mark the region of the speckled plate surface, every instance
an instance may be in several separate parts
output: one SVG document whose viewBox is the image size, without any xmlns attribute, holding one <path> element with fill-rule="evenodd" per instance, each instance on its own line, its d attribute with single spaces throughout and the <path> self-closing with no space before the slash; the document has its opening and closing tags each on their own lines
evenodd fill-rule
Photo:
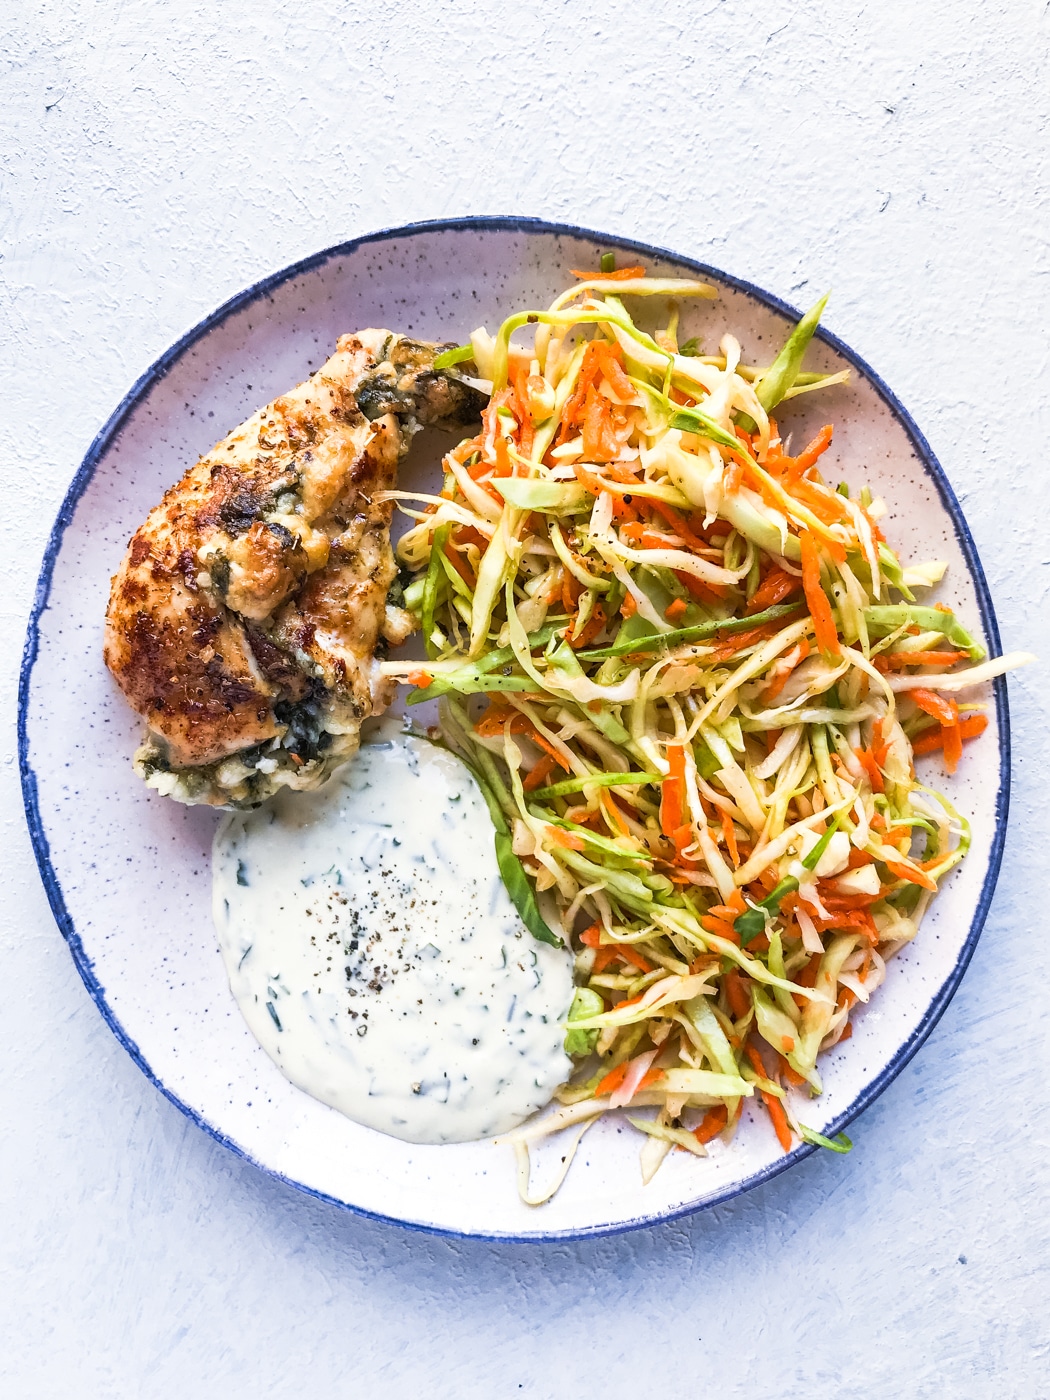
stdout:
<svg viewBox="0 0 1050 1400">
<path fill-rule="evenodd" d="M 48 545 L 27 640 L 20 695 L 20 763 L 29 826 L 51 906 L 87 987 L 116 1036 L 156 1086 L 215 1139 L 300 1189 L 372 1216 L 441 1232 L 523 1239 L 563 1238 L 630 1228 L 724 1200 L 799 1161 L 814 1148 L 782 1155 L 764 1115 L 746 1116 L 735 1143 L 704 1160 L 673 1153 L 648 1187 L 640 1182 L 637 1135 L 610 1119 L 591 1130 L 559 1195 L 537 1210 L 518 1202 L 510 1149 L 488 1142 L 430 1148 L 409 1145 L 358 1126 L 290 1085 L 252 1039 L 231 997 L 211 924 L 209 854 L 216 813 L 180 807 L 147 791 L 129 763 L 141 730 L 101 663 L 102 624 L 109 583 L 132 531 L 187 466 L 232 427 L 322 364 L 342 332 L 376 324 L 434 339 L 462 339 L 479 323 L 493 328 L 509 308 L 546 305 L 579 267 L 596 266 L 601 250 L 615 250 L 658 275 L 703 275 L 718 285 L 720 300 L 685 307 L 682 332 L 714 344 L 729 327 L 754 361 L 778 347 L 795 313 L 770 295 L 698 262 L 607 235 L 519 219 L 470 219 L 383 232 L 321 253 L 246 290 L 190 332 L 142 376 L 99 434 L 71 486 Z M 1008 802 L 1009 754 L 1005 684 L 987 687 L 996 723 L 943 788 L 974 821 L 972 854 L 947 881 L 913 945 L 892 961 L 885 988 L 855 1016 L 853 1040 L 822 1060 L 826 1092 L 805 1109 L 809 1125 L 833 1135 L 870 1103 L 923 1043 L 959 983 L 986 916 L 1000 860 Z M 996 655 L 1000 644 L 987 586 L 959 505 L 923 437 L 883 382 L 841 342 L 819 331 L 806 367 L 854 370 L 849 384 L 801 401 L 781 422 L 800 439 L 825 420 L 835 422 L 832 470 L 857 485 L 866 480 L 891 504 L 886 534 L 905 557 L 949 559 L 943 594 Z M 415 481 L 436 479 L 438 452 L 418 443 L 408 469 Z"/>
</svg>

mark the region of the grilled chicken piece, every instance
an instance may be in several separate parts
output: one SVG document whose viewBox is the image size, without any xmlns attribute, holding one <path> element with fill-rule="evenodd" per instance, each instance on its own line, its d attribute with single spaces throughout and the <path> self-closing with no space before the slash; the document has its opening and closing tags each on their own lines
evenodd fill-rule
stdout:
<svg viewBox="0 0 1050 1400">
<path fill-rule="evenodd" d="M 254 807 L 282 786 L 313 789 L 356 751 L 361 720 L 383 710 L 391 697 L 374 661 L 377 643 L 403 641 L 413 625 L 410 615 L 387 603 L 396 570 L 388 534 L 392 507 L 376 496 L 395 484 L 398 465 L 417 429 L 428 424 L 462 425 L 477 417 L 485 400 L 472 386 L 432 366 L 440 346 L 415 342 L 382 329 L 341 337 L 334 355 L 311 378 L 249 418 L 187 472 L 137 530 L 111 586 L 104 645 L 105 661 L 132 707 L 147 719 L 148 733 L 134 764 L 150 786 L 185 803 Z"/>
</svg>

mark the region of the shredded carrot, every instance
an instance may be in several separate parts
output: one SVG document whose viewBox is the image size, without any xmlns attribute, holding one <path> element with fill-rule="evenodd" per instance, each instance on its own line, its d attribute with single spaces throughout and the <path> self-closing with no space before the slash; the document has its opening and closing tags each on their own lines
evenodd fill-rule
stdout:
<svg viewBox="0 0 1050 1400">
<path fill-rule="evenodd" d="M 654 965 L 630 944 L 619 944 L 616 949 L 618 956 L 626 962 L 630 963 L 644 973 L 652 972 Z"/>
<path fill-rule="evenodd" d="M 893 845 L 897 845 L 906 840 L 910 843 L 912 832 L 912 828 L 908 826 L 892 827 L 884 832 L 883 839 L 883 844 Z M 873 820 L 872 827 L 876 826 Z"/>
<path fill-rule="evenodd" d="M 871 749 L 856 747 L 854 752 L 869 778 L 873 793 L 883 793 L 885 789 L 884 779 Z"/>
<path fill-rule="evenodd" d="M 701 917 L 701 925 L 708 933 L 739 946 L 740 938 L 731 921 L 717 918 L 708 913 Z"/>
<path fill-rule="evenodd" d="M 620 613 L 622 618 L 626 620 L 635 615 L 637 611 L 637 603 L 633 594 L 629 592 L 625 594 L 620 606 Z"/>
<path fill-rule="evenodd" d="M 604 609 L 600 603 L 596 603 L 587 622 L 576 637 L 572 636 L 573 628 L 571 624 L 566 630 L 565 635 L 571 647 L 579 649 L 590 645 L 605 626 L 607 620 Z"/>
<path fill-rule="evenodd" d="M 674 598 L 665 610 L 664 616 L 668 621 L 675 622 L 679 621 L 684 615 L 688 608 L 688 604 L 682 598 Z"/>
<path fill-rule="evenodd" d="M 452 536 L 452 543 L 460 548 L 470 545 L 474 545 L 483 553 L 487 549 L 489 541 L 482 533 L 473 527 L 462 525 L 457 525 Z"/>
<path fill-rule="evenodd" d="M 610 829 L 624 836 L 630 836 L 629 830 L 614 799 L 607 789 L 598 789 L 598 800 L 609 821 Z"/>
<path fill-rule="evenodd" d="M 700 1123 L 694 1130 L 694 1135 L 699 1143 L 704 1144 L 711 1141 L 723 1131 L 727 1125 L 728 1117 L 726 1106 L 722 1104 L 709 1109 L 705 1113 Z"/>
<path fill-rule="evenodd" d="M 587 393 L 599 375 L 601 368 L 596 349 L 596 342 L 590 341 L 586 347 L 575 387 L 566 404 L 562 414 L 562 421 L 558 436 L 559 444 L 568 440 L 577 424 L 586 402 Z"/>
<path fill-rule="evenodd" d="M 570 764 L 563 754 L 542 735 L 535 728 L 527 716 L 517 710 L 493 702 L 475 725 L 475 732 L 484 737 L 495 737 L 503 734 L 509 724 L 510 734 L 523 734 L 544 751 L 549 758 L 566 772 L 570 772 Z"/>
<path fill-rule="evenodd" d="M 602 929 L 599 923 L 595 922 L 582 932 L 579 936 L 580 941 L 585 947 L 598 948 L 600 944 Z"/>
<path fill-rule="evenodd" d="M 941 739 L 946 767 L 949 773 L 954 773 L 962 753 L 962 737 L 960 731 L 960 718 L 957 702 L 930 690 L 920 688 L 911 691 L 911 697 L 922 710 L 936 718 L 941 725 Z"/>
<path fill-rule="evenodd" d="M 747 906 L 743 893 L 738 889 L 734 889 L 726 904 L 722 905 L 711 906 L 707 913 L 732 920 L 745 911 Z"/>
<path fill-rule="evenodd" d="M 803 588 L 808 606 L 813 619 L 816 638 L 820 649 L 830 656 L 836 657 L 840 655 L 840 646 L 829 600 L 821 584 L 819 551 L 815 540 L 809 530 L 803 530 L 799 536 L 801 555 Z"/>
<path fill-rule="evenodd" d="M 528 736 L 538 747 L 542 748 L 551 759 L 566 772 L 571 771 L 570 763 L 564 755 L 548 740 L 534 728 L 530 725 L 528 732 Z"/>
<path fill-rule="evenodd" d="M 738 652 L 769 638 L 779 629 L 780 623 L 776 620 L 750 629 L 732 634 L 719 640 L 705 660 L 708 666 L 713 666 L 729 658 Z"/>
<path fill-rule="evenodd" d="M 890 740 L 883 734 L 889 732 L 889 725 L 882 717 L 874 722 L 871 749 L 875 761 L 881 768 L 886 763 L 890 747 Z"/>
<path fill-rule="evenodd" d="M 639 520 L 621 527 L 620 536 L 633 545 L 645 548 L 669 548 L 669 542 L 666 536 L 655 533 Z"/>
<path fill-rule="evenodd" d="M 530 769 L 523 781 L 523 788 L 525 792 L 530 792 L 545 785 L 553 770 L 556 765 L 555 759 L 548 753 L 544 753 L 534 766 Z"/>
<path fill-rule="evenodd" d="M 476 732 L 484 737 L 493 737 L 503 734 L 505 726 L 509 721 L 511 734 L 519 734 L 530 731 L 532 727 L 531 721 L 520 711 L 493 701 L 474 726 Z"/>
<path fill-rule="evenodd" d="M 752 436 L 739 426 L 734 426 L 733 431 L 738 440 L 747 452 L 751 453 L 753 449 Z"/>
<path fill-rule="evenodd" d="M 592 974 L 599 974 L 604 971 L 612 964 L 619 960 L 619 953 L 616 945 L 604 945 L 596 950 Z"/>
<path fill-rule="evenodd" d="M 777 1067 L 780 1074 L 792 1087 L 800 1087 L 807 1082 L 804 1077 L 796 1072 L 789 1063 L 783 1054 L 775 1052 L 777 1061 Z"/>
<path fill-rule="evenodd" d="M 671 570 L 675 577 L 687 590 L 694 599 L 708 606 L 716 604 L 730 595 L 730 589 L 728 585 L 724 585 L 706 582 L 683 570 Z"/>
<path fill-rule="evenodd" d="M 852 870 L 874 863 L 874 858 L 869 852 L 851 846 L 847 863 L 847 869 Z"/>
<path fill-rule="evenodd" d="M 745 608 L 745 615 L 751 615 L 781 602 L 801 590 L 802 584 L 800 579 L 777 567 L 773 567 L 765 576 Z"/>
<path fill-rule="evenodd" d="M 808 506 L 811 511 L 827 524 L 833 524 L 850 518 L 841 496 L 819 483 L 803 478 L 792 483 L 792 492 L 796 499 Z"/>
<path fill-rule="evenodd" d="M 739 853 L 733 820 L 729 812 L 723 809 L 721 813 L 721 823 L 727 849 L 734 867 L 739 866 L 740 862 Z"/>
<path fill-rule="evenodd" d="M 960 742 L 977 737 L 987 729 L 989 721 L 985 714 L 974 714 L 961 717 L 956 729 Z M 924 755 L 940 750 L 944 745 L 946 730 L 942 729 L 921 735 L 913 742 L 913 751 L 915 755 Z"/>
<path fill-rule="evenodd" d="M 574 463 L 573 469 L 578 479 L 592 494 L 597 495 L 601 492 L 608 492 L 614 497 L 614 508 L 617 499 L 631 494 L 632 485 L 637 488 L 637 478 L 632 478 L 630 483 L 620 482 L 605 474 L 592 472 L 582 463 Z M 602 464 L 609 468 L 613 464 Z"/>
<path fill-rule="evenodd" d="M 758 902 L 772 891 L 779 880 L 779 873 L 776 865 L 766 866 L 747 891 L 749 896 L 754 902 Z M 758 891 L 755 890 L 754 885 L 758 885 Z"/>
<path fill-rule="evenodd" d="M 778 1097 L 761 1088 L 760 1094 L 770 1116 L 779 1142 L 785 1152 L 791 1151 L 792 1137 L 783 1106 Z M 746 1052 L 755 1072 L 764 1078 L 768 1078 L 761 1056 L 755 1047 L 749 1044 L 746 1048 Z"/>
<path fill-rule="evenodd" d="M 965 658 L 969 654 L 964 651 L 954 651 L 943 650 L 939 651 L 910 652 L 904 651 L 887 653 L 875 658 L 876 669 L 892 671 L 915 666 L 927 667 L 934 666 L 947 668 Z"/>
<path fill-rule="evenodd" d="M 936 892 L 937 887 L 935 882 L 923 871 L 914 866 L 885 859 L 884 863 L 890 873 L 905 881 L 918 885 L 932 892 Z"/>
<path fill-rule="evenodd" d="M 954 725 L 942 727 L 943 750 L 945 766 L 949 773 L 954 773 L 962 754 L 962 737 L 959 724 L 957 721 Z"/>
<path fill-rule="evenodd" d="M 477 581 L 474 571 L 464 556 L 449 542 L 444 551 L 444 556 L 468 586 L 471 590 L 476 587 Z"/>
<path fill-rule="evenodd" d="M 684 516 L 673 507 L 657 499 L 652 499 L 649 503 L 653 511 L 661 516 L 666 524 L 670 526 L 689 548 L 697 552 L 706 548 L 705 542 L 686 520 Z"/>
<path fill-rule="evenodd" d="M 844 893 L 837 887 L 837 877 L 829 877 L 818 880 L 818 889 L 820 901 L 827 907 L 838 909 L 849 909 L 866 908 L 879 899 L 878 895 L 866 893 Z"/>
<path fill-rule="evenodd" d="M 814 466 L 819 458 L 830 445 L 833 434 L 833 426 L 829 424 L 823 427 L 817 435 L 799 455 L 793 459 L 788 470 L 789 481 L 801 478 L 804 473 Z"/>
<path fill-rule="evenodd" d="M 669 774 L 664 778 L 661 788 L 660 822 L 662 831 L 669 839 L 673 839 L 673 833 L 683 824 L 685 801 L 685 753 L 684 746 L 680 744 L 668 744 L 666 754 L 669 765 Z"/>
<path fill-rule="evenodd" d="M 864 895 L 835 898 L 828 894 L 826 898 L 822 892 L 822 902 L 826 911 L 827 919 L 824 927 L 855 927 L 871 932 L 875 925 L 870 920 L 870 911 L 881 895 Z M 819 931 L 824 931 L 821 926 L 822 916 L 813 914 L 813 921 Z"/>
<path fill-rule="evenodd" d="M 744 985 L 742 976 L 737 969 L 733 969 L 722 978 L 726 992 L 727 998 L 734 1020 L 738 1020 L 751 1010 L 751 999 Z"/>
<path fill-rule="evenodd" d="M 631 280 L 645 277 L 645 267 L 640 265 L 621 268 L 610 272 L 598 271 L 583 271 L 571 268 L 572 275 L 582 280 Z"/>
<path fill-rule="evenodd" d="M 482 433 L 471 439 L 466 439 L 449 454 L 458 462 L 462 464 L 466 462 L 469 457 L 473 455 L 483 447 L 483 440 L 484 434 Z"/>
<path fill-rule="evenodd" d="M 420 689 L 426 689 L 432 684 L 433 678 L 430 673 L 424 670 L 416 670 L 409 673 L 406 677 L 407 683 Z"/>
<path fill-rule="evenodd" d="M 607 1073 L 594 1090 L 594 1097 L 600 1097 L 610 1095 L 620 1088 L 626 1076 L 630 1061 L 625 1061 Z"/>
<path fill-rule="evenodd" d="M 561 583 L 561 600 L 566 611 L 571 615 L 576 614 L 578 600 L 582 590 L 578 580 L 567 570 L 563 569 Z"/>
<path fill-rule="evenodd" d="M 790 1151 L 792 1147 L 792 1137 L 785 1111 L 781 1101 L 775 1096 L 762 1089 L 761 1096 L 771 1117 L 778 1141 L 785 1153 Z"/>
<path fill-rule="evenodd" d="M 613 460 L 604 465 L 606 473 L 617 483 L 628 488 L 637 487 L 640 483 L 640 478 L 631 463 L 618 460 Z M 614 356 L 613 365 L 618 366 L 623 364 L 622 351 L 618 358 Z"/>
<path fill-rule="evenodd" d="M 610 493 L 614 518 L 633 520 L 637 518 L 633 505 L 623 501 L 624 494 L 629 494 L 625 488 L 596 473 L 590 471 L 581 463 L 575 463 L 573 469 L 576 476 L 585 489 L 597 498 L 604 493 Z"/>
<path fill-rule="evenodd" d="M 619 1010 L 633 1006 L 641 1002 L 645 994 L 645 990 L 635 996 L 617 1003 L 615 1009 Z"/>
<path fill-rule="evenodd" d="M 725 905 L 713 905 L 701 918 L 701 925 L 708 932 L 735 944 L 739 945 L 740 938 L 734 927 L 734 921 L 747 907 L 743 893 L 735 888 Z"/>
<path fill-rule="evenodd" d="M 582 424 L 585 454 L 593 461 L 611 461 L 618 451 L 610 400 L 597 392 L 597 382 L 603 375 L 621 398 L 631 398 L 633 390 L 625 374 L 623 353 L 619 346 L 603 340 L 592 340 L 587 344 L 576 385 L 563 410 L 558 439 L 559 445 L 567 440 L 575 428 Z"/>
<path fill-rule="evenodd" d="M 493 475 L 501 478 L 513 476 L 513 468 L 510 458 L 508 440 L 497 430 L 494 445 L 496 464 L 493 470 Z"/>
<path fill-rule="evenodd" d="M 951 727 L 959 723 L 958 709 L 955 702 L 931 690 L 923 688 L 917 688 L 909 692 L 911 698 L 920 709 L 938 720 L 943 726 Z"/>
<path fill-rule="evenodd" d="M 618 342 L 598 341 L 597 354 L 604 376 L 613 390 L 620 398 L 630 399 L 635 397 L 635 390 L 626 374 L 624 352 Z M 637 481 L 637 477 L 632 473 L 627 476 L 628 481 Z"/>
<path fill-rule="evenodd" d="M 695 835 L 691 821 L 687 820 L 671 832 L 671 839 L 676 849 L 676 865 L 691 869 L 699 868 L 699 862 L 689 858 L 684 854 L 686 848 L 693 844 Z"/>
<path fill-rule="evenodd" d="M 795 982 L 802 987 L 813 988 L 815 985 L 821 961 L 821 954 L 817 953 L 812 955 L 809 961 L 794 978 Z M 792 997 L 800 1009 L 804 1009 L 808 999 L 795 992 Z"/>
<path fill-rule="evenodd" d="M 517 368 L 512 377 L 516 400 L 516 410 L 519 426 L 518 445 L 522 455 L 528 457 L 531 453 L 534 437 L 534 427 L 529 403 L 527 386 L 529 377 L 528 370 L 524 364 Z"/>
<path fill-rule="evenodd" d="M 601 944 L 602 928 L 596 921 L 579 935 L 580 941 L 584 946 L 596 950 L 597 956 L 594 971 L 600 971 L 611 962 L 619 959 L 629 963 L 645 973 L 653 971 L 653 964 L 640 952 L 630 944 Z"/>
<path fill-rule="evenodd" d="M 583 416 L 582 434 L 584 455 L 591 461 L 598 462 L 607 460 L 615 453 L 615 446 L 611 451 L 608 439 L 608 430 L 611 425 L 611 401 L 592 387 L 587 392 Z"/>
<path fill-rule="evenodd" d="M 582 837 L 574 833 L 553 825 L 548 825 L 546 829 L 547 838 L 552 844 L 562 848 L 580 852 L 585 849 L 585 843 Z"/>
</svg>

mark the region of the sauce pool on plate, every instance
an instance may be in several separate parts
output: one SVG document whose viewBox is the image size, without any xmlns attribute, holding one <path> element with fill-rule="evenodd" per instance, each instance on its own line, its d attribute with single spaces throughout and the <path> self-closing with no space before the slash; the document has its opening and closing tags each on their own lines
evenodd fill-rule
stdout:
<svg viewBox="0 0 1050 1400">
<path fill-rule="evenodd" d="M 318 793 L 281 793 L 262 809 L 229 815 L 216 832 L 213 857 L 214 919 L 233 994 L 260 1046 L 294 1084 L 357 1122 L 410 1142 L 443 1143 L 478 1139 L 508 1130 L 545 1104 L 572 1068 L 564 1049 L 564 1024 L 573 995 L 571 954 L 537 942 L 523 925 L 499 876 L 486 804 L 467 766 L 438 744 L 387 727 Z"/>
</svg>

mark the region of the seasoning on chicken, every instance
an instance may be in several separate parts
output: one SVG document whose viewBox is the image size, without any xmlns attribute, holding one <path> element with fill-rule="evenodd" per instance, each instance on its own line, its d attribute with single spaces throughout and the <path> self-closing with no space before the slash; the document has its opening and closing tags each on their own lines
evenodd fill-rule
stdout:
<svg viewBox="0 0 1050 1400">
<path fill-rule="evenodd" d="M 374 329 L 340 338 L 335 354 L 308 380 L 256 413 L 186 472 L 136 532 L 112 584 L 105 631 L 104 659 L 128 701 L 148 721 L 147 737 L 135 756 L 136 769 L 152 788 L 183 803 L 255 807 L 279 788 L 314 789 L 356 751 L 361 721 L 387 707 L 393 688 L 374 664 L 377 645 L 402 642 L 414 626 L 410 615 L 387 600 L 397 573 L 388 536 L 392 508 L 379 494 L 394 486 L 399 462 L 420 426 L 464 424 L 477 417 L 485 399 L 473 386 L 432 365 L 441 348 Z"/>
</svg>

